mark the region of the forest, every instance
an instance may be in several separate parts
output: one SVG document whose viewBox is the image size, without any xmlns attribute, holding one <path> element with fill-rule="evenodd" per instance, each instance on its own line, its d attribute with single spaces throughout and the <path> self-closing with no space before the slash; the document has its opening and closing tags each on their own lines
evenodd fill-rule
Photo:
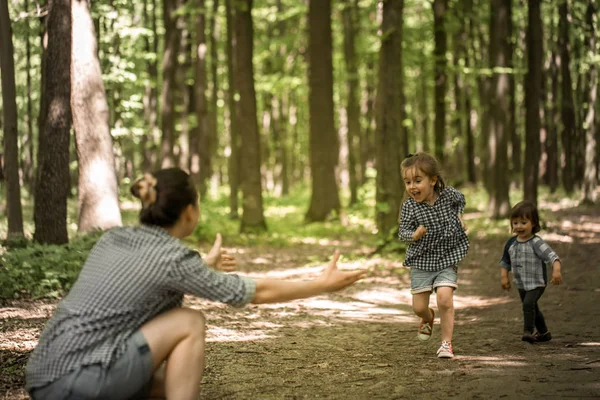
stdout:
<svg viewBox="0 0 600 400">
<path fill-rule="evenodd" d="M 2 342 L 19 343 L 35 339 L 48 315 L 34 311 L 51 307 L 70 289 L 87 254 L 104 229 L 137 223 L 138 206 L 129 192 L 129 185 L 145 172 L 176 166 L 190 173 L 200 192 L 201 221 L 189 243 L 203 249 L 220 231 L 239 258 L 241 273 L 274 274 L 285 260 L 291 268 L 312 270 L 334 247 L 343 249 L 349 267 L 367 267 L 371 275 L 363 284 L 375 293 L 386 279 L 401 287 L 406 275 L 396 271 L 405 247 L 397 241 L 398 217 L 406 192 L 399 164 L 410 154 L 427 151 L 441 162 L 445 181 L 465 193 L 471 249 L 469 265 L 496 264 L 508 233 L 510 207 L 522 199 L 534 201 L 543 213 L 545 233 L 566 253 L 566 261 L 598 264 L 600 147 L 598 0 L 99 0 L 0 0 L 0 131 L 3 147 L 0 152 L 0 307 Z M 208 398 L 244 398 L 271 392 L 274 396 L 328 394 L 336 397 L 334 381 L 319 383 L 317 389 L 279 383 L 264 388 L 253 382 L 227 392 L 223 377 L 208 374 Z M 18 399 L 28 347 L 0 346 L 0 395 Z M 339 381 L 358 398 L 396 398 L 388 393 L 404 395 L 409 383 L 394 387 L 391 380 L 404 378 L 395 371 L 380 382 Z M 599 392 L 573 368 L 559 383 L 569 393 L 585 397 Z M 598 314 L 583 303 L 586 291 L 598 292 L 598 266 L 577 273 L 590 277 L 570 303 L 575 309 Z M 230 348 L 218 367 L 247 350 L 252 359 L 261 349 Z M 483 379 L 475 390 L 518 395 Z M 285 338 L 294 325 L 264 310 L 274 323 L 282 323 Z M 223 308 L 212 309 L 218 323 L 230 321 Z M 376 336 L 388 322 L 376 318 L 370 332 Z M 463 373 L 475 359 L 463 359 L 452 373 Z M 595 356 L 572 351 L 579 366 Z M 473 286 L 469 304 L 489 290 Z M 524 355 L 521 349 L 511 355 L 535 364 L 535 355 Z M 10 314 L 23 306 L 33 317 Z M 383 368 L 385 354 L 368 371 Z M 507 300 L 497 293 L 499 300 L 489 307 L 502 307 Z M 567 344 L 577 347 L 580 340 L 566 335 Z M 338 347 L 331 333 L 321 339 Z M 545 394 L 542 381 L 532 393 Z M 557 290 L 566 300 L 568 287 Z M 318 318 L 309 309 L 304 318 Z M 580 255 L 570 249 L 581 245 Z"/>
</svg>

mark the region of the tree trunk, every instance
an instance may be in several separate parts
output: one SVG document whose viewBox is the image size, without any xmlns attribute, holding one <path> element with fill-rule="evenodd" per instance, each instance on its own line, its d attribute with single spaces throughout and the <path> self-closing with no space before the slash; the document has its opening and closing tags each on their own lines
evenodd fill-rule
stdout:
<svg viewBox="0 0 600 400">
<path fill-rule="evenodd" d="M 244 4 L 236 10 L 236 27 L 235 31 L 236 49 L 236 58 L 235 69 L 240 98 L 239 105 L 239 126 L 245 127 L 241 132 L 241 147 L 244 153 L 241 158 L 240 169 L 243 174 L 241 187 L 242 191 L 242 202 L 243 212 L 240 230 L 244 232 L 266 230 L 266 223 L 264 218 L 261 179 L 261 170 L 260 139 L 258 126 L 253 69 L 253 27 L 251 11 L 252 7 L 252 0 L 244 0 Z"/>
<path fill-rule="evenodd" d="M 473 184 L 477 182 L 475 162 L 475 143 L 474 134 L 475 124 L 472 117 L 473 110 L 471 101 L 472 93 L 472 87 L 469 79 L 465 79 L 465 110 L 464 108 L 466 122 L 465 126 L 466 132 L 466 150 L 467 180 Z M 469 0 L 464 2 L 464 12 L 463 19 L 465 24 L 468 25 L 473 13 L 473 4 L 472 0 Z M 468 47 L 464 49 L 465 67 L 467 69 L 471 67 L 471 59 Z M 474 38 L 470 37 L 467 33 L 467 25 L 463 30 L 466 39 L 473 43 Z"/>
<path fill-rule="evenodd" d="M 540 0 L 528 0 L 528 23 L 526 35 L 528 70 L 525 79 L 526 134 L 526 144 L 525 151 L 526 157 L 523 171 L 524 193 L 524 199 L 532 202 L 536 205 L 538 196 L 538 180 L 540 149 L 540 131 L 541 127 L 540 114 L 541 82 L 542 78 L 542 24 L 540 10 Z"/>
<path fill-rule="evenodd" d="M 31 78 L 31 41 L 30 39 L 31 31 L 28 17 L 24 22 L 25 26 L 26 46 L 26 100 L 27 116 L 26 114 L 27 129 L 22 141 L 22 151 L 23 155 L 22 162 L 23 180 L 28 189 L 30 194 L 34 194 L 34 184 L 35 180 L 34 171 L 34 148 L 33 125 L 32 89 Z M 28 0 L 24 0 L 24 7 L 27 11 L 29 8 L 29 4 Z"/>
<path fill-rule="evenodd" d="M 399 209 L 401 204 L 403 191 L 403 181 L 400 167 L 401 159 L 401 124 L 399 110 L 401 100 L 399 87 L 401 74 L 400 54 L 402 47 L 402 22 L 403 0 L 389 0 L 383 4 L 382 35 L 382 41 L 380 51 L 379 74 L 379 84 L 376 105 L 376 166 L 377 170 L 376 191 L 376 219 L 378 231 L 386 238 L 391 230 L 397 226 Z"/>
<path fill-rule="evenodd" d="M 575 133 L 575 114 L 573 100 L 570 66 L 569 24 L 568 17 L 569 12 L 567 1 L 563 1 L 558 5 L 559 15 L 559 30 L 558 37 L 560 60 L 561 86 L 561 116 L 563 129 L 561 135 L 564 160 L 562 179 L 563 186 L 566 192 L 570 194 L 574 189 L 574 164 L 573 159 L 574 151 L 573 140 Z"/>
<path fill-rule="evenodd" d="M 148 132 L 144 133 L 141 138 L 142 156 L 142 170 L 146 172 L 150 171 L 156 167 L 157 161 L 156 150 L 157 140 L 159 136 L 158 127 L 158 102 L 156 86 L 158 79 L 158 68 L 156 58 L 158 55 L 158 39 L 156 27 L 156 2 L 151 0 L 152 10 L 152 14 L 148 16 L 146 0 L 144 0 L 143 7 L 143 26 L 149 26 L 152 33 L 152 43 L 146 35 L 144 42 L 144 47 L 147 54 L 153 53 L 155 57 L 147 61 L 146 65 L 148 76 L 148 82 L 145 88 L 143 103 L 144 105 L 144 120 L 148 125 Z"/>
<path fill-rule="evenodd" d="M 70 101 L 71 89 L 71 71 L 69 67 L 71 60 L 71 0 L 50 0 L 46 20 L 47 45 L 42 64 L 42 96 L 40 112 L 39 140 L 37 162 L 38 167 L 35 188 L 34 219 L 35 227 L 34 240 L 44 244 L 64 244 L 68 242 L 67 223 L 67 199 L 69 192 L 69 152 L 70 130 L 72 118 Z M 52 110 L 48 105 L 52 103 Z"/>
<path fill-rule="evenodd" d="M 490 96 L 490 138 L 488 146 L 489 150 L 489 162 L 488 167 L 492 180 L 489 190 L 490 198 L 489 208 L 491 217 L 497 219 L 506 217 L 510 211 L 509 196 L 509 177 L 506 171 L 508 160 L 507 147 L 510 134 L 508 130 L 510 119 L 509 78 L 507 72 L 495 72 L 492 79 L 492 91 L 494 95 Z M 511 57 L 510 53 L 511 47 L 509 43 L 510 36 L 508 19 L 510 15 L 511 0 L 492 0 L 490 8 L 491 27 L 490 32 L 490 68 L 501 68 L 505 69 L 509 67 L 508 63 Z"/>
<path fill-rule="evenodd" d="M 554 31 L 555 25 L 551 17 L 549 40 L 548 42 L 551 47 L 549 69 L 550 89 L 548 93 L 546 119 L 547 123 L 547 135 L 545 143 L 545 151 L 547 156 L 545 169 L 546 173 L 545 183 L 549 186 L 551 194 L 555 192 L 559 184 L 558 173 L 558 128 L 560 124 L 560 114 L 558 110 L 559 63 L 560 63 L 556 50 L 556 43 Z"/>
<path fill-rule="evenodd" d="M 175 13 L 179 5 L 179 1 L 173 0 L 171 1 L 163 0 L 163 15 L 165 34 L 165 41 L 163 59 L 162 63 L 163 77 L 161 97 L 161 116 L 162 138 L 161 142 L 162 168 L 174 167 L 176 165 L 175 158 L 174 149 L 176 141 L 175 122 L 175 99 L 177 64 L 177 57 L 179 53 L 179 45 L 180 37 L 177 26 L 177 17 Z"/>
<path fill-rule="evenodd" d="M 364 117 L 365 123 L 365 127 L 361 136 L 360 145 L 360 152 L 361 176 L 360 180 L 361 184 L 365 184 L 367 181 L 367 169 L 369 162 L 373 160 L 375 152 L 374 137 L 375 114 L 376 80 L 376 73 L 373 61 L 369 61 L 367 64 L 367 76 L 365 86 L 365 112 Z"/>
<path fill-rule="evenodd" d="M 357 169 L 356 156 L 359 152 L 359 145 L 358 140 L 360 136 L 360 109 L 358 97 L 360 86 L 355 44 L 356 26 L 355 20 L 356 16 L 355 4 L 354 0 L 346 0 L 344 6 L 342 18 L 343 18 L 344 44 L 344 54 L 346 65 L 347 83 L 346 81 L 347 93 L 347 104 L 346 108 L 347 122 L 348 169 L 350 189 L 350 205 L 355 204 L 358 200 L 357 194 L 358 190 Z"/>
<path fill-rule="evenodd" d="M 588 72 L 588 84 L 589 94 L 587 100 L 587 113 L 585 119 L 586 140 L 585 155 L 585 165 L 583 187 L 583 201 L 586 203 L 595 203 L 597 199 L 596 190 L 598 185 L 597 156 L 597 142 L 596 142 L 598 126 L 596 124 L 596 114 L 598 106 L 597 96 L 598 84 L 598 77 L 597 66 L 590 62 L 590 68 Z M 587 7 L 586 13 L 587 33 L 586 47 L 591 53 L 595 52 L 596 46 L 596 32 L 595 28 L 596 12 L 594 5 L 590 2 Z"/>
<path fill-rule="evenodd" d="M 311 202 L 305 218 L 308 222 L 324 221 L 334 212 L 339 213 L 341 209 L 335 172 L 339 156 L 339 142 L 334 124 L 333 81 L 331 17 L 331 0 L 310 0 L 308 21 L 309 27 L 309 43 L 308 47 L 309 67 L 309 114 L 310 127 L 309 148 L 312 185 Z"/>
<path fill-rule="evenodd" d="M 236 63 L 235 56 L 237 49 L 237 45 L 236 38 L 233 34 L 234 18 L 234 10 L 231 3 L 234 0 L 225 0 L 227 25 L 227 44 L 226 48 L 227 54 L 228 78 L 228 98 L 229 120 L 230 142 L 230 153 L 228 163 L 228 177 L 230 189 L 229 206 L 230 204 L 230 217 L 234 219 L 238 218 L 239 199 L 240 163 L 239 156 L 240 150 L 239 143 L 238 120 L 237 111 L 235 75 L 236 74 L 235 67 Z"/>
<path fill-rule="evenodd" d="M 11 22 L 8 9 L 8 3 L 4 0 L 0 5 L 0 63 L 3 113 L 4 119 L 4 177 L 6 185 L 8 237 L 19 237 L 24 235 L 21 202 L 19 176 L 18 120 L 17 112 L 15 78 L 14 57 Z"/>
<path fill-rule="evenodd" d="M 434 24 L 434 30 L 435 46 L 434 50 L 435 66 L 435 137 L 435 149 L 434 153 L 436 157 L 440 162 L 444 162 L 444 150 L 446 139 L 445 132 L 446 128 L 445 124 L 446 112 L 445 95 L 446 97 L 447 83 L 446 69 L 447 65 L 446 57 L 447 45 L 447 38 L 445 25 L 445 21 L 447 9 L 447 0 L 433 0 Z"/>
<path fill-rule="evenodd" d="M 194 177 L 199 185 L 201 197 L 206 195 L 208 188 L 208 182 L 212 173 L 211 168 L 210 139 L 210 125 L 211 125 L 207 95 L 207 71 L 206 66 L 207 46 L 205 30 L 206 24 L 205 4 L 204 0 L 196 0 L 197 8 L 203 11 L 198 14 L 196 21 L 196 57 L 195 80 L 195 98 L 197 125 L 193 134 L 195 138 L 192 146 L 192 159 L 191 170 Z"/>
<path fill-rule="evenodd" d="M 220 25 L 217 24 L 219 1 L 213 0 L 213 7 L 209 25 L 210 39 L 210 58 L 211 80 L 210 118 L 209 153 L 211 157 L 211 176 L 217 164 L 220 164 L 220 158 L 217 152 L 219 141 L 219 113 L 218 106 L 219 80 L 218 73 L 219 53 L 218 49 Z"/>
<path fill-rule="evenodd" d="M 72 37 L 71 82 L 72 88 L 71 101 L 79 167 L 78 193 L 79 197 L 79 214 L 78 231 L 87 232 L 97 228 L 106 229 L 122 224 L 118 198 L 118 189 L 113 151 L 112 140 L 109 129 L 109 114 L 97 51 L 93 22 L 86 0 L 72 0 Z"/>
</svg>

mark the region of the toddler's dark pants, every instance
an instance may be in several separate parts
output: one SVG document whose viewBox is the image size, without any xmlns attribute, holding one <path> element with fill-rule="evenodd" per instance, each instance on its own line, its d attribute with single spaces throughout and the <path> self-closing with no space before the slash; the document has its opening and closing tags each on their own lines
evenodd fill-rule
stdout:
<svg viewBox="0 0 600 400">
<path fill-rule="evenodd" d="M 545 291 L 545 287 L 539 287 L 532 290 L 525 290 L 519 289 L 519 294 L 522 301 L 522 306 L 524 318 L 524 332 L 533 333 L 535 327 L 542 335 L 548 331 L 543 315 L 538 306 L 538 301 Z"/>
</svg>

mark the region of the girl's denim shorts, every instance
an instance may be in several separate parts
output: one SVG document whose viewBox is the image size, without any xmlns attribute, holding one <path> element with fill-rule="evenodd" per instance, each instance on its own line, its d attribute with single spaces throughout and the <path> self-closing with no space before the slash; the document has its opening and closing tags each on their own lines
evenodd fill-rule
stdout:
<svg viewBox="0 0 600 400">
<path fill-rule="evenodd" d="M 415 268 L 411 268 L 411 293 L 415 294 L 436 291 L 438 287 L 451 287 L 455 289 L 458 289 L 457 280 L 457 266 L 450 267 L 437 271 L 427 271 Z"/>
</svg>

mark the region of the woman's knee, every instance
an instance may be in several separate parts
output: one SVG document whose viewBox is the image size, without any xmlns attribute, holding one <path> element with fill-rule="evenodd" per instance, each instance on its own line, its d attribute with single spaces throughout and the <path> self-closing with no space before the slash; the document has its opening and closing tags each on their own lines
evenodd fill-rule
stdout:
<svg viewBox="0 0 600 400">
<path fill-rule="evenodd" d="M 205 316 L 201 311 L 188 308 L 178 308 L 177 323 L 180 327 L 185 329 L 189 334 L 196 335 L 200 335 L 204 337 L 206 326 Z"/>
</svg>

